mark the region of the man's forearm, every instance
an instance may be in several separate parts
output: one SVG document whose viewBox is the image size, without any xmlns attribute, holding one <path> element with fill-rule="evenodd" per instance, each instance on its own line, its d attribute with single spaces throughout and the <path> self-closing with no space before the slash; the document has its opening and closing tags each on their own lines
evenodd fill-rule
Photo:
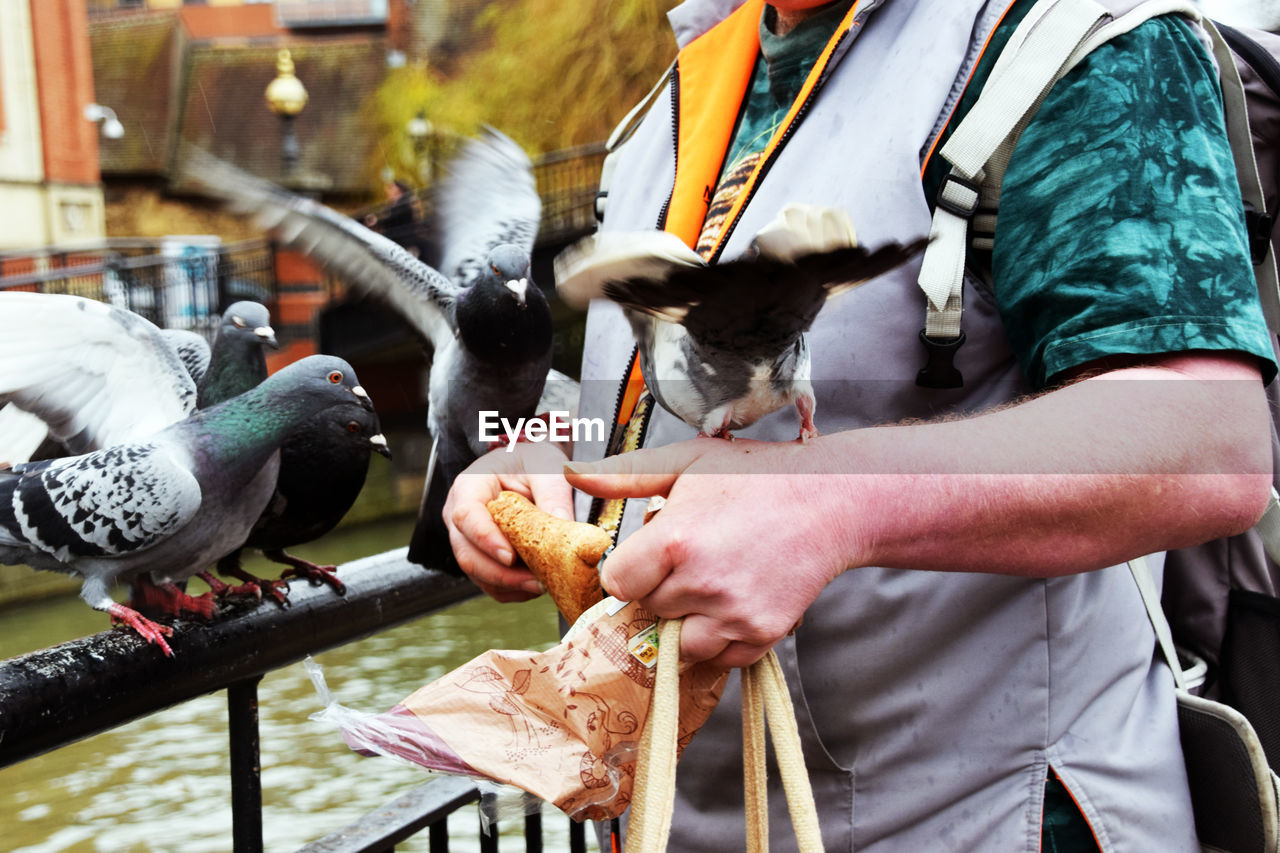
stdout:
<svg viewBox="0 0 1280 853">
<path fill-rule="evenodd" d="M 826 468 L 842 474 L 826 482 L 834 526 L 842 531 L 852 564 L 943 570 L 964 570 L 1047 576 L 1102 567 L 1147 552 L 1196 543 L 1247 529 L 1260 514 L 1268 493 L 1271 466 L 1267 409 L 1255 367 L 1232 357 L 1196 356 L 1169 357 L 1156 366 L 1114 371 L 994 412 L 963 420 L 858 430 L 820 438 Z"/>
</svg>

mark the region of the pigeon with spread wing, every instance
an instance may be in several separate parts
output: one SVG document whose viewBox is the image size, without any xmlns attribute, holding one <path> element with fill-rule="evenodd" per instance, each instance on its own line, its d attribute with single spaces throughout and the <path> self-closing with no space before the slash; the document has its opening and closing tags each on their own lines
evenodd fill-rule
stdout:
<svg viewBox="0 0 1280 853">
<path fill-rule="evenodd" d="M 641 371 L 649 391 L 662 406 L 704 435 L 726 437 L 785 405 L 794 405 L 800 415 L 800 439 L 816 437 L 814 392 L 810 380 L 810 354 L 805 336 L 826 301 L 904 263 L 923 250 L 924 239 L 905 246 L 893 243 L 873 249 L 858 246 L 848 215 L 842 210 L 791 204 L 755 236 L 744 257 L 709 265 L 675 235 L 665 232 L 600 232 L 566 249 L 556 260 L 557 291 L 569 304 L 580 305 L 604 296 L 622 305 L 636 340 Z"/>
<path fill-rule="evenodd" d="M 114 583 L 148 575 L 153 589 L 204 615 L 209 614 L 172 584 L 195 574 L 245 541 L 276 487 L 281 444 L 300 426 L 317 419 L 345 418 L 350 407 L 372 408 L 350 365 L 332 356 L 310 356 L 283 369 L 241 395 L 188 416 L 143 438 L 127 440 L 81 455 L 21 464 L 0 473 L 0 561 L 75 574 L 83 579 L 81 598 L 171 654 L 165 639 L 171 630 L 112 600 L 108 593 Z"/>
<path fill-rule="evenodd" d="M 198 151 L 185 157 L 192 176 L 208 192 L 271 229 L 287 244 L 311 256 L 354 287 L 377 295 L 408 321 L 431 350 L 427 419 L 433 442 L 422 508 L 410 545 L 410 559 L 433 568 L 455 569 L 440 510 L 452 479 L 490 446 L 480 435 L 479 413 L 494 412 L 513 421 L 534 415 L 550 369 L 552 346 L 552 317 L 547 300 L 530 276 L 530 256 L 542 209 L 529 160 L 517 144 L 497 131 L 487 130 L 483 137 L 467 141 L 433 194 L 433 248 L 422 261 L 392 241 L 324 205 L 289 192 Z"/>
</svg>

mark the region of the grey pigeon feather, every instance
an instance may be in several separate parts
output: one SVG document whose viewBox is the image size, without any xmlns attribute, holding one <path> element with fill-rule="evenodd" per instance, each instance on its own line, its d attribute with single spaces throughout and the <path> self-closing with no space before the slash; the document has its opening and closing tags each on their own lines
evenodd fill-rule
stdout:
<svg viewBox="0 0 1280 853">
<path fill-rule="evenodd" d="M 160 330 L 132 312 L 75 297 L 23 293 L 17 300 L 0 293 L 0 309 L 16 322 L 56 327 L 60 333 L 47 350 L 24 349 L 22 366 L 33 359 L 48 361 L 49 381 L 29 384 L 24 398 L 54 396 L 96 382 L 99 372 L 94 362 L 76 361 L 80 351 L 62 345 L 61 340 L 92 339 L 115 348 L 116 363 L 124 379 L 131 375 L 147 394 L 139 400 L 129 393 L 134 383 L 120 382 L 96 389 L 95 406 L 108 416 L 135 422 L 133 431 L 114 431 L 108 441 L 89 428 L 82 451 L 101 449 L 108 443 L 144 438 L 166 424 L 154 419 L 132 418 L 130 408 L 139 404 L 155 407 L 154 411 L 186 415 L 228 399 L 258 385 L 267 375 L 264 347 L 278 347 L 266 307 L 254 301 L 235 301 L 222 314 L 211 352 L 201 335 L 179 330 Z M 377 416 L 370 411 L 349 416 L 340 426 L 318 421 L 296 432 L 285 443 L 287 468 L 281 476 L 296 479 L 312 469 L 329 475 L 326 483 L 313 482 L 307 502 L 294 497 L 290 502 L 278 494 L 270 507 L 289 505 L 288 513 L 270 508 L 256 526 L 254 535 L 269 543 L 273 559 L 340 587 L 340 583 L 319 568 L 282 552 L 286 546 L 308 541 L 335 526 L 361 490 L 371 449 L 386 454 L 386 444 L 377 427 Z M 258 579 L 240 569 L 238 552 L 219 562 L 219 569 L 247 582 L 244 592 L 264 590 L 284 604 L 283 583 Z M 0 438 L 28 445 L 7 405 L 0 415 Z M 168 343 L 197 384 L 194 406 L 189 386 L 163 348 Z M 170 374 L 183 395 L 181 401 L 169 399 L 167 383 L 155 381 Z M 203 571 L 199 574 L 220 592 L 230 588 Z M 315 435 L 331 435 L 336 429 L 339 439 L 319 447 Z M 304 506 L 319 515 L 307 523 L 299 519 Z M 19 453 L 11 453 L 3 461 L 26 461 Z M 357 435 L 346 432 L 346 425 L 358 421 Z M 4 352 L 0 349 L 0 376 L 5 375 Z M 134 589 L 145 597 L 149 589 Z M 170 602 L 156 601 L 166 609 Z"/>
<path fill-rule="evenodd" d="M 148 435 L 185 417 L 197 409 L 247 390 L 267 375 L 263 346 L 277 346 L 265 306 L 252 302 L 235 302 L 223 314 L 212 352 L 202 336 L 190 331 L 160 329 L 144 318 L 128 310 L 74 295 L 0 292 L 0 313 L 12 327 L 0 341 L 0 403 L 9 402 L 43 421 L 58 452 L 43 456 L 83 453 Z M 0 457 L 9 462 L 26 461 L 31 458 L 0 443 Z"/>
<path fill-rule="evenodd" d="M 302 425 L 352 401 L 367 407 L 368 399 L 349 364 L 331 356 L 312 356 L 289 365 L 246 393 L 193 415 L 144 439 L 118 444 L 82 455 L 20 465 L 0 473 L 0 563 L 24 563 L 40 569 L 65 571 L 83 577 L 82 598 L 96 609 L 106 611 L 170 653 L 164 638 L 168 631 L 109 598 L 110 586 L 146 573 L 157 586 L 188 578 L 244 542 L 275 489 L 281 443 Z"/>
<path fill-rule="evenodd" d="M 380 296 L 411 324 L 432 350 L 428 398 L 428 421 L 438 462 L 424 492 L 424 505 L 410 545 L 410 560 L 449 569 L 453 562 L 438 509 L 454 476 L 490 447 L 480 439 L 479 411 L 494 411 L 512 420 L 533 416 L 550 367 L 552 344 L 551 312 L 544 295 L 530 277 L 530 256 L 541 210 L 528 159 L 514 142 L 491 130 L 485 138 L 467 141 L 434 195 L 433 209 L 440 211 L 434 230 L 442 272 L 381 235 L 316 202 L 295 195 L 202 153 L 187 158 L 192 176 L 209 194 L 254 217 L 291 245 L 305 251 L 351 285 Z"/>
<path fill-rule="evenodd" d="M 208 341 L 198 333 L 181 329 L 161 329 L 160 333 L 169 343 L 174 350 L 186 371 L 198 385 L 208 370 L 211 357 L 211 350 Z"/>
<path fill-rule="evenodd" d="M 858 246 L 846 213 L 835 209 L 790 204 L 756 236 L 744 257 L 710 265 L 673 235 L 658 231 L 635 233 L 605 232 L 586 238 L 563 252 L 556 260 L 557 290 L 574 305 L 605 296 L 622 306 L 636 341 L 641 370 L 650 393 L 665 409 L 706 435 L 726 437 L 785 405 L 794 405 L 801 417 L 800 439 L 818 435 L 813 420 L 815 401 L 810 379 L 810 355 L 805 335 L 827 300 L 909 261 L 924 248 L 924 239 L 905 246 L 894 243 L 871 250 Z"/>
</svg>

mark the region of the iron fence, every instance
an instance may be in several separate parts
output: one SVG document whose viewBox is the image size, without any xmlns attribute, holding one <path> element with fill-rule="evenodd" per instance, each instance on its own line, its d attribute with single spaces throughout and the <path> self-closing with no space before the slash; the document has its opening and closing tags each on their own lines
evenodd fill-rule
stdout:
<svg viewBox="0 0 1280 853">
<path fill-rule="evenodd" d="M 257 684 L 264 674 L 316 654 L 446 608 L 479 594 L 471 582 L 408 563 L 403 548 L 344 564 L 338 569 L 348 589 L 344 597 L 304 581 L 291 583 L 289 608 L 279 608 L 271 601 L 246 603 L 208 624 L 177 622 L 170 643 L 175 657 L 166 657 L 133 633 L 112 630 L 0 662 L 0 768 L 26 760 L 138 718 L 215 691 L 227 690 L 233 848 L 236 853 L 259 853 L 263 847 Z M 298 853 L 360 853 L 393 850 L 394 845 L 425 829 L 433 852 L 448 850 L 447 815 L 480 799 L 480 792 L 469 780 L 442 776 L 412 790 L 353 823 L 303 847 Z M 541 819 L 535 814 L 525 820 L 525 853 L 542 851 Z M 570 824 L 570 853 L 586 853 L 585 833 L 581 824 Z M 481 834 L 481 851 L 498 851 L 498 833 Z"/>
<path fill-rule="evenodd" d="M 187 329 L 212 337 L 222 311 L 231 303 L 246 298 L 272 305 L 277 295 L 273 244 L 263 239 L 227 244 L 205 235 L 148 240 L 110 240 L 97 245 L 73 248 L 50 248 L 0 253 L 0 289 L 77 295 L 130 309 L 164 328 Z"/>
</svg>

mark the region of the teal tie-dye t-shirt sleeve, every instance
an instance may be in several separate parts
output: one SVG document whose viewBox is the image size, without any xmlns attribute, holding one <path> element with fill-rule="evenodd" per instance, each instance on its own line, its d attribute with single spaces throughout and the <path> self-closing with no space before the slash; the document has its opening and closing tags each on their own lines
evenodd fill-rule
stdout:
<svg viewBox="0 0 1280 853">
<path fill-rule="evenodd" d="M 1015 353 L 1031 381 L 1042 387 L 1063 371 L 1107 356 L 1204 350 L 1239 351 L 1259 356 L 1266 380 L 1276 375 L 1269 335 L 1260 308 L 1248 253 L 1240 195 L 1223 123 L 1216 71 L 1186 22 L 1162 16 L 1100 48 L 1056 85 L 1018 142 L 1004 179 L 992 263 L 995 295 Z"/>
</svg>

